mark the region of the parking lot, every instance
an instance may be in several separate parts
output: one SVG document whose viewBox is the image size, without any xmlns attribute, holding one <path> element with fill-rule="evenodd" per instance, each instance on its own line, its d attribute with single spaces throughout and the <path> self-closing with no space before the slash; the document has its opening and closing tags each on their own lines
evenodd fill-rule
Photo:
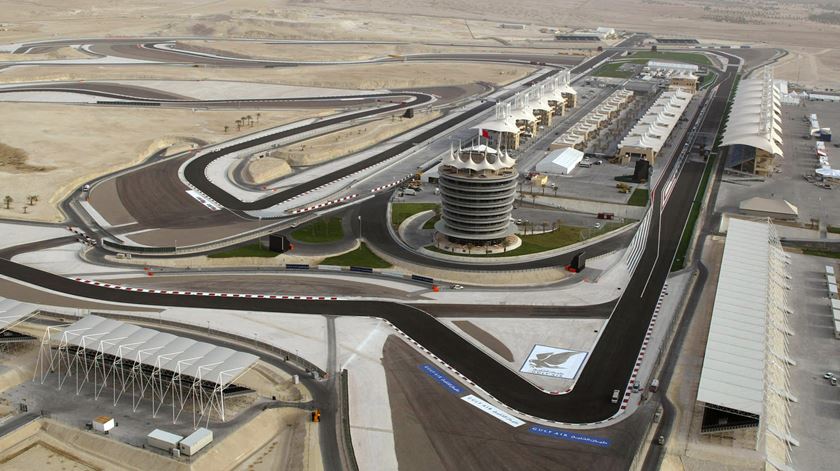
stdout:
<svg viewBox="0 0 840 471">
<path fill-rule="evenodd" d="M 827 189 L 806 180 L 805 175 L 813 175 L 818 162 L 815 152 L 816 139 L 809 136 L 809 125 L 805 116 L 816 113 L 822 127 L 840 129 L 840 106 L 836 103 L 804 101 L 802 106 L 783 105 L 782 110 L 783 150 L 785 158 L 777 162 L 779 172 L 767 178 L 747 178 L 725 173 L 720 189 L 716 210 L 737 212 L 738 205 L 741 201 L 754 196 L 787 200 L 799 209 L 799 222 L 807 223 L 813 218 L 820 219 L 829 225 L 840 226 L 840 212 L 836 208 L 837 201 L 840 201 L 840 185 L 834 185 L 832 189 Z M 835 142 L 825 144 L 833 168 L 840 168 L 840 148 L 834 146 Z"/>
</svg>

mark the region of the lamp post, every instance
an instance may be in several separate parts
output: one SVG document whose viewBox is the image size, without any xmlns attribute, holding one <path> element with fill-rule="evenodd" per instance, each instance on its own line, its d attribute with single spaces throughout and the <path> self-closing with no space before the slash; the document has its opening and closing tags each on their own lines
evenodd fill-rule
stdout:
<svg viewBox="0 0 840 471">
<path fill-rule="evenodd" d="M 361 243 L 362 239 L 362 216 L 360 215 L 358 215 L 359 227 L 359 240 Z"/>
</svg>

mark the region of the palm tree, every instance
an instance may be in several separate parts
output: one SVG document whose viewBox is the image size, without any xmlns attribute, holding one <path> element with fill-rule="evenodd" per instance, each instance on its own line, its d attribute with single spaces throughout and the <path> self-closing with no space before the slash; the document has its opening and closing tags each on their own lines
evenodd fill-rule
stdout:
<svg viewBox="0 0 840 471">
<path fill-rule="evenodd" d="M 251 115 L 247 115 L 247 120 L 248 118 L 249 124 L 252 128 L 254 124 L 253 117 Z"/>
<path fill-rule="evenodd" d="M 261 113 L 257 112 L 259 113 L 256 113 L 256 118 L 258 124 L 261 116 Z"/>
<path fill-rule="evenodd" d="M 241 131 L 242 124 L 242 120 L 236 120 L 235 124 L 237 125 L 237 130 L 240 131 Z"/>
<path fill-rule="evenodd" d="M 548 224 L 547 221 L 543 221 L 541 224 L 542 228 L 544 233 L 547 232 L 547 228 Z"/>
<path fill-rule="evenodd" d="M 229 127 L 230 126 L 226 125 L 224 127 L 224 132 L 227 133 L 229 129 Z"/>
<path fill-rule="evenodd" d="M 6 195 L 3 200 L 5 204 L 5 209 L 9 209 L 10 208 L 10 204 L 14 201 L 12 197 L 10 195 Z"/>
<path fill-rule="evenodd" d="M 34 203 L 39 201 L 39 198 L 37 194 L 31 194 L 33 195 L 28 195 L 27 198 L 28 201 L 30 206 L 34 206 L 32 205 L 36 204 Z"/>
</svg>

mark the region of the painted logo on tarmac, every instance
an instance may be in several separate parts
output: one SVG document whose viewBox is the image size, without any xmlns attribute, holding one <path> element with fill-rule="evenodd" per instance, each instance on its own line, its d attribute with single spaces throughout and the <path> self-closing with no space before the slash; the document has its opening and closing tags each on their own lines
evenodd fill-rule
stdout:
<svg viewBox="0 0 840 471">
<path fill-rule="evenodd" d="M 535 345 L 520 370 L 521 372 L 539 375 L 568 379 L 572 379 L 576 377 L 588 353 L 583 352 L 541 345 Z"/>
<path fill-rule="evenodd" d="M 458 394 L 462 393 L 465 390 L 453 380 L 442 372 L 433 366 L 428 364 L 423 364 L 419 367 L 428 375 L 451 392 Z"/>
<path fill-rule="evenodd" d="M 529 428 L 529 432 L 535 434 L 558 439 L 582 443 L 602 447 L 608 447 L 612 444 L 610 439 L 595 437 L 543 426 L 535 425 Z"/>
</svg>

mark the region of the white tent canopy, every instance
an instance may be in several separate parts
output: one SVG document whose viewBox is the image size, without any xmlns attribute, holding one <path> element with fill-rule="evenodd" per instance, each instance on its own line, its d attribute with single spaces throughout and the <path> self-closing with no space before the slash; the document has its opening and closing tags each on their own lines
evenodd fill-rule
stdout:
<svg viewBox="0 0 840 471">
<path fill-rule="evenodd" d="M 547 154 L 536 166 L 536 171 L 542 173 L 565 175 L 570 174 L 573 169 L 580 163 L 584 156 L 584 153 L 571 147 L 564 148 L 555 150 Z"/>
</svg>

